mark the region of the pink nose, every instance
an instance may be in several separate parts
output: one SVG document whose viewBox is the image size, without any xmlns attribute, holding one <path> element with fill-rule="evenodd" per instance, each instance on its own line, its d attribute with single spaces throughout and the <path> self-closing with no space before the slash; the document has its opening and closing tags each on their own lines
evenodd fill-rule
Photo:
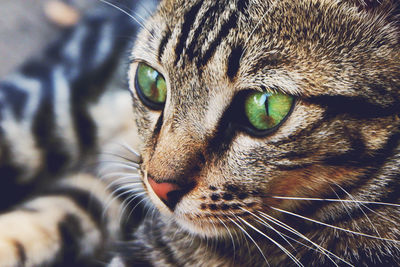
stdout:
<svg viewBox="0 0 400 267">
<path fill-rule="evenodd" d="M 181 189 L 180 188 L 177 184 L 167 183 L 158 183 L 155 181 L 150 177 L 148 177 L 148 181 L 153 190 L 158 197 L 165 202 L 169 202 L 168 192 L 169 193 L 173 191 L 177 191 Z"/>
</svg>

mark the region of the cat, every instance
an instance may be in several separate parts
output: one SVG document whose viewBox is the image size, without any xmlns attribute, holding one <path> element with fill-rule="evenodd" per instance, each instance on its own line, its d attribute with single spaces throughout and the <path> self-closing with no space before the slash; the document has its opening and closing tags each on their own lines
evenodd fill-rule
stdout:
<svg viewBox="0 0 400 267">
<path fill-rule="evenodd" d="M 400 75 L 399 16 L 400 4 L 396 1 L 371 1 L 277 0 L 267 1 L 251 0 L 199 1 L 164 0 L 143 28 L 132 51 L 129 82 L 137 124 L 142 141 L 140 169 L 144 188 L 159 213 L 145 219 L 136 232 L 127 253 L 114 261 L 132 266 L 142 264 L 153 266 L 400 266 L 399 153 Z"/>
<path fill-rule="evenodd" d="M 35 182 L 35 194 L 29 199 L 11 200 L 19 205 L 0 216 L 0 260 L 2 266 L 74 265 L 71 259 L 113 255 L 111 266 L 400 266 L 399 223 L 399 95 L 400 82 L 399 17 L 400 9 L 397 1 L 319 0 L 220 0 L 163 0 L 153 15 L 143 25 L 131 53 L 128 74 L 135 121 L 123 112 L 113 117 L 111 103 L 126 103 L 126 93 L 122 99 L 107 91 L 92 91 L 97 97 L 80 92 L 75 99 L 83 99 L 74 115 L 82 118 L 89 103 L 107 110 L 93 120 L 104 138 L 72 159 L 73 164 L 62 158 L 58 170 L 52 161 L 60 143 L 54 143 L 54 125 L 38 128 L 37 132 L 50 133 L 50 138 L 42 138 L 46 155 L 41 163 L 48 167 L 37 175 L 38 167 L 18 169 L 22 176 L 4 172 L 7 176 Z M 122 175 L 107 185 L 107 176 L 98 181 L 93 171 L 82 169 L 81 161 L 91 162 L 113 139 L 137 132 L 140 157 L 129 148 L 123 156 L 118 149 L 119 164 L 123 165 Z M 88 86 L 107 75 L 92 70 L 84 71 L 78 68 L 92 65 L 79 63 L 71 67 Z M 24 130 L 21 120 L 14 119 L 15 127 L 5 127 L 2 119 L 2 129 L 8 134 L 13 128 Z M 126 19 L 137 19 L 127 3 L 127 9 L 117 13 Z M 126 225 L 120 226 L 117 210 L 124 205 Z M 82 138 L 88 136 L 84 121 L 75 129 Z M 59 56 L 49 62 L 70 66 L 68 59 Z M 9 97 L 5 103 L 15 104 L 10 110 L 18 115 L 18 101 Z M 6 147 L 17 147 L 19 139 L 4 139 Z M 108 201 L 113 187 L 117 197 L 128 196 L 114 202 Z M 49 121 L 45 103 L 41 103 L 43 121 Z M 8 166 L 24 166 L 25 157 L 17 157 L 19 165 L 12 161 Z M 72 90 L 85 89 L 68 80 Z M 117 128 L 110 127 L 107 115 L 111 115 Z M 108 75 L 116 65 L 104 64 Z M 2 163 L 13 158 L 2 153 Z M 91 144 L 94 138 L 86 138 L 81 144 Z M 116 29 L 125 24 L 113 19 Z M 58 68 L 51 68 L 39 73 L 52 73 Z M 56 51 L 64 51 L 64 45 L 57 44 Z M 89 43 L 90 38 L 76 34 Z M 79 32 L 84 22 L 72 32 Z"/>
</svg>

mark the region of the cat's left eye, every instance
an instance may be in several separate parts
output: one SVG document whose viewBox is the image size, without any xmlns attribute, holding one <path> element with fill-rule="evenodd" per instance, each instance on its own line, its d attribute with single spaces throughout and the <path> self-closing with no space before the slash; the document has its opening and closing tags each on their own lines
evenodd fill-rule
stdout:
<svg viewBox="0 0 400 267">
<path fill-rule="evenodd" d="M 137 69 L 135 80 L 135 85 L 137 93 L 141 101 L 147 106 L 152 109 L 158 110 L 163 109 L 166 99 L 167 91 L 167 87 L 165 79 L 158 71 L 148 65 L 144 63 L 139 63 Z"/>
</svg>

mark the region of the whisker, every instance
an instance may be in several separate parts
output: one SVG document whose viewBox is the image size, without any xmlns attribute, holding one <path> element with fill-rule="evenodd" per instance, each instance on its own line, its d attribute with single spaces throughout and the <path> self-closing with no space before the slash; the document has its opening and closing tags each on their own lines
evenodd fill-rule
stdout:
<svg viewBox="0 0 400 267">
<path fill-rule="evenodd" d="M 140 159 L 141 159 L 141 157 L 139 153 L 137 152 L 132 148 L 125 142 L 121 143 L 118 144 L 125 149 L 133 155 Z"/>
<path fill-rule="evenodd" d="M 139 7 L 140 5 L 141 9 L 142 7 L 145 12 L 146 10 L 147 16 L 151 16 L 153 12 L 151 10 L 150 11 L 148 7 L 141 2 L 139 2 Z"/>
<path fill-rule="evenodd" d="M 126 210 L 129 206 L 134 200 L 143 196 L 147 193 L 146 192 L 142 192 L 134 195 L 134 197 L 127 202 L 125 206 L 125 203 L 124 206 L 120 214 L 120 221 L 122 220 L 122 216 L 124 216 Z M 135 209 L 140 203 L 144 201 L 144 199 L 143 199 L 139 201 L 129 213 L 127 217 L 125 218 L 128 222 L 129 220 L 129 219 Z"/>
<path fill-rule="evenodd" d="M 105 172 L 105 170 L 109 169 L 113 169 L 118 167 L 121 168 L 126 169 L 132 171 L 138 171 L 138 169 L 134 167 L 123 164 L 119 164 L 115 163 L 111 166 L 104 166 L 100 168 L 98 172 L 99 172 L 100 176 L 101 175 L 103 174 L 100 174 Z"/>
<path fill-rule="evenodd" d="M 115 157 L 126 160 L 126 161 L 138 164 L 140 163 L 138 162 L 133 159 L 120 155 L 117 154 L 112 152 L 103 152 L 99 154 L 104 155 L 113 156 Z"/>
<path fill-rule="evenodd" d="M 132 178 L 136 178 L 136 176 L 123 176 L 125 177 L 121 177 L 113 181 L 107 185 L 106 190 L 108 190 L 113 186 L 116 184 L 120 185 L 125 184 L 134 184 L 136 185 L 141 184 L 143 183 L 139 180 L 133 180 L 132 182 Z M 124 181 L 127 180 L 130 182 L 121 182 Z"/>
<path fill-rule="evenodd" d="M 242 210 L 249 213 L 250 214 L 257 219 L 258 222 L 271 229 L 278 234 L 281 238 L 285 240 L 285 241 L 291 248 L 297 252 L 296 248 L 284 237 L 283 237 L 281 232 L 276 229 L 266 222 L 261 218 L 252 212 L 241 207 Z"/>
<path fill-rule="evenodd" d="M 314 201 L 319 201 L 338 202 L 348 202 L 352 203 L 356 202 L 364 204 L 379 205 L 384 205 L 389 206 L 400 207 L 400 204 L 392 203 L 379 202 L 369 201 L 358 200 L 338 199 L 329 199 L 317 198 L 301 197 L 281 196 L 268 196 L 271 198 L 282 199 L 295 200 Z"/>
<path fill-rule="evenodd" d="M 128 175 L 129 174 L 129 177 L 138 181 L 140 181 L 141 175 L 134 173 L 130 174 L 127 172 L 111 172 L 113 173 L 109 173 L 99 176 L 100 180 L 107 180 L 118 179 L 123 177 L 127 177 Z"/>
<path fill-rule="evenodd" d="M 354 220 L 351 214 L 351 210 L 347 205 L 346 206 L 344 202 L 340 202 L 341 205 L 348 215 L 352 222 L 353 221 L 355 224 L 355 229 L 360 230 L 359 226 L 358 225 L 356 220 Z M 341 199 L 337 192 L 328 184 L 328 185 L 331 190 L 336 196 L 339 199 Z"/>
<path fill-rule="evenodd" d="M 112 165 L 116 164 L 117 166 L 121 166 L 120 165 L 133 167 L 137 169 L 140 168 L 139 164 L 138 164 L 134 162 L 128 162 L 112 160 L 100 160 L 97 162 L 101 163 L 114 164 Z"/>
<path fill-rule="evenodd" d="M 309 221 L 325 226 L 329 227 L 346 232 L 356 235 L 362 236 L 375 239 L 397 243 L 400 243 L 400 241 L 398 240 L 391 239 L 387 238 L 383 238 L 367 234 L 359 232 L 354 231 L 340 227 L 329 224 L 312 219 L 295 213 L 284 210 L 270 206 L 269 206 L 271 209 L 287 214 L 303 219 Z"/>
<path fill-rule="evenodd" d="M 120 11 L 125 14 L 131 18 L 147 31 L 154 39 L 154 35 L 151 32 L 144 24 L 131 14 L 125 10 L 110 2 L 105 0 L 99 0 L 99 1 L 112 7 Z"/>
<path fill-rule="evenodd" d="M 328 259 L 332 261 L 335 266 L 338 266 L 333 259 L 328 256 L 327 253 L 339 260 L 349 265 L 349 266 L 353 266 L 353 265 L 331 252 L 320 245 L 314 242 L 310 239 L 290 226 L 271 216 L 263 212 L 259 211 L 257 212 L 264 218 L 279 226 L 288 231 L 296 235 L 309 242 L 313 245 L 319 250 L 320 250 L 322 254 L 326 256 Z"/>
<path fill-rule="evenodd" d="M 380 238 L 381 236 L 377 229 L 372 222 L 368 216 L 364 211 L 361 206 L 362 204 L 362 206 L 366 207 L 365 205 L 361 203 L 361 205 L 360 204 L 359 202 L 355 201 L 356 204 L 361 211 L 367 219 L 371 226 Z M 350 199 L 354 200 L 353 196 L 348 192 L 341 186 L 337 183 L 336 182 L 332 182 L 344 192 Z M 336 195 L 336 192 L 332 189 L 335 193 Z"/>
<path fill-rule="evenodd" d="M 124 195 L 134 192 L 129 190 L 122 192 L 117 195 L 115 195 L 115 192 L 119 191 L 121 189 L 117 189 L 107 198 L 106 203 L 102 216 L 104 217 L 108 209 L 112 202 L 113 202 Z M 143 190 L 142 188 L 138 188 L 135 190 L 139 190 L 139 189 Z"/>
<path fill-rule="evenodd" d="M 270 265 L 263 252 L 259 246 L 255 241 L 250 235 L 250 234 L 247 233 L 244 228 L 237 223 L 232 219 L 229 216 L 228 219 L 238 227 L 250 240 L 254 243 L 256 247 L 259 251 L 264 259 L 268 266 L 270 266 Z M 232 215 L 236 217 L 234 214 Z"/>
<path fill-rule="evenodd" d="M 241 61 L 246 51 L 248 46 L 247 47 L 249 40 L 250 42 L 251 38 L 260 25 L 262 24 L 265 18 L 275 6 L 279 1 L 279 0 L 275 2 L 271 4 L 271 5 L 262 17 L 257 23 L 250 34 L 245 43 L 243 47 L 245 47 L 245 48 L 241 55 L 240 60 Z"/>
<path fill-rule="evenodd" d="M 217 218 L 223 226 L 224 226 L 228 233 L 230 237 L 232 243 L 233 249 L 233 262 L 234 264 L 236 253 L 236 249 L 234 240 L 233 236 L 231 232 L 227 226 L 223 221 L 223 220 L 218 217 Z"/>
<path fill-rule="evenodd" d="M 272 238 L 267 235 L 251 224 L 242 218 L 238 217 L 239 221 L 240 220 L 248 226 L 260 234 L 265 237 L 281 249 L 288 257 L 292 259 L 297 266 L 303 266 L 301 262 L 295 257 L 285 248 L 280 244 Z"/>
<path fill-rule="evenodd" d="M 125 184 L 121 184 L 121 186 L 119 186 L 115 189 L 116 191 L 127 190 L 136 190 L 138 189 L 143 190 L 143 187 L 139 185 L 141 185 L 141 183 L 123 183 Z"/>
</svg>

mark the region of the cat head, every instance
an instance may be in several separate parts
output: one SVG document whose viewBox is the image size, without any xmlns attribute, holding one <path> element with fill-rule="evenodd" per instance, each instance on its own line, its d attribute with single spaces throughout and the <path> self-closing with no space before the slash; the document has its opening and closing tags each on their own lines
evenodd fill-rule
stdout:
<svg viewBox="0 0 400 267">
<path fill-rule="evenodd" d="M 393 14 L 395 7 L 390 0 L 376 6 L 372 2 L 309 0 L 300 1 L 284 0 L 225 0 L 221 1 L 205 0 L 192 1 L 168 0 L 162 2 L 157 11 L 144 26 L 133 50 L 129 76 L 139 132 L 143 142 L 141 167 L 143 182 L 151 200 L 164 215 L 172 218 L 183 228 L 198 235 L 212 236 L 226 233 L 224 226 L 247 222 L 254 223 L 264 215 L 283 219 L 284 211 L 301 214 L 305 211 L 318 221 L 334 220 L 342 217 L 346 212 L 341 203 L 317 204 L 312 201 L 302 201 L 289 198 L 348 198 L 346 191 L 357 197 L 374 190 L 373 199 L 390 194 L 384 187 L 391 178 L 380 172 L 389 157 L 394 155 L 399 136 L 400 92 L 400 60 L 399 33 Z"/>
</svg>

